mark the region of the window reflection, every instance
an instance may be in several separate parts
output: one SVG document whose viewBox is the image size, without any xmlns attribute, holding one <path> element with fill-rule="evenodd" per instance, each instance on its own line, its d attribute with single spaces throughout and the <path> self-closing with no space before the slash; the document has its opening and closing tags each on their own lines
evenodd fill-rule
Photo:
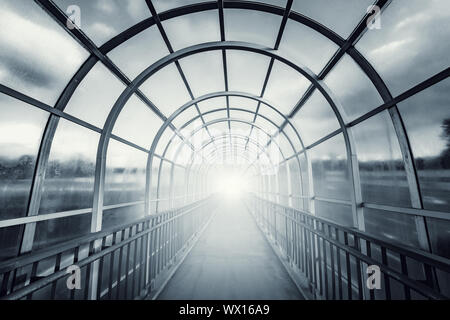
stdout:
<svg viewBox="0 0 450 320">
<path fill-rule="evenodd" d="M 58 127 L 55 134 L 51 149 L 44 181 L 41 201 L 39 211 L 40 214 L 88 208 L 92 207 L 94 175 L 95 175 L 95 165 L 99 134 L 63 119 L 60 119 Z M 68 144 L 72 147 L 67 148 Z"/>
<path fill-rule="evenodd" d="M 48 113 L 47 113 L 8 96 L 0 94 L 0 219 L 18 218 L 26 215 L 27 205 L 39 147 L 44 129 L 48 118 Z"/>
<path fill-rule="evenodd" d="M 404 101 L 398 104 L 398 107 L 405 124 L 412 149 L 418 175 L 424 208 L 432 210 L 450 211 L 450 134 L 450 99 L 448 93 L 450 90 L 450 80 L 447 79 Z"/>
<path fill-rule="evenodd" d="M 350 183 L 348 175 L 346 148 L 343 136 L 339 134 L 311 149 L 309 152 L 311 158 L 314 182 L 314 191 L 316 196 L 335 199 L 350 200 Z"/>
<path fill-rule="evenodd" d="M 135 149 L 115 140 L 111 140 L 108 148 L 105 180 L 104 205 L 108 205 L 131 202 L 144 200 L 145 186 L 146 177 L 145 173 L 147 162 L 147 154 L 139 150 Z"/>
<path fill-rule="evenodd" d="M 357 125 L 352 130 L 357 146 L 357 152 L 359 164 L 363 201 L 368 202 L 394 205 L 405 207 L 411 207 L 411 202 L 407 179 L 400 148 L 396 134 L 390 117 L 388 111 L 383 112 Z"/>
</svg>

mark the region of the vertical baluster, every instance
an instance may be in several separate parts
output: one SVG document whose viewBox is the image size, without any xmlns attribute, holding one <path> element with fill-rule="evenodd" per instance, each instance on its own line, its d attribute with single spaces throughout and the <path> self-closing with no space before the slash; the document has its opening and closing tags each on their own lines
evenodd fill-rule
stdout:
<svg viewBox="0 0 450 320">
<path fill-rule="evenodd" d="M 371 243 L 367 240 L 365 241 L 366 245 L 367 253 L 366 253 L 369 258 L 373 257 L 372 256 L 371 249 Z M 375 294 L 373 289 L 369 289 L 369 299 L 371 300 L 375 300 Z"/>
<path fill-rule="evenodd" d="M 342 275 L 341 256 L 341 251 L 340 247 L 336 246 L 336 253 L 338 272 L 338 285 L 339 299 L 343 300 L 343 290 Z M 339 230 L 336 228 L 335 227 L 336 241 L 339 242 L 340 242 Z"/>
<path fill-rule="evenodd" d="M 352 300 L 352 283 L 351 266 L 350 255 L 348 251 L 346 249 L 345 253 L 346 261 L 347 281 L 347 289 L 348 299 L 351 300 Z M 347 248 L 349 245 L 348 236 L 348 232 L 344 232 L 344 242 Z"/>
<path fill-rule="evenodd" d="M 390 280 L 388 275 L 385 272 L 384 275 L 385 285 L 384 283 L 385 290 L 386 300 L 391 300 L 391 299 Z M 385 247 L 381 246 L 380 245 L 382 258 L 382 263 L 386 266 L 388 266 L 387 252 Z"/>
<path fill-rule="evenodd" d="M 110 253 L 110 263 L 108 285 L 108 300 L 111 300 L 112 296 L 113 279 L 114 267 L 115 254 L 116 250 Z M 114 246 L 118 241 L 118 234 L 116 231 L 113 235 L 112 244 L 110 245 Z"/>
<path fill-rule="evenodd" d="M 356 269 L 357 277 L 358 293 L 358 297 L 359 301 L 364 299 L 363 291 L 364 289 L 362 283 L 362 272 L 361 265 L 362 261 L 357 257 L 355 256 Z M 354 245 L 356 249 L 360 252 L 361 252 L 361 245 L 359 237 L 356 235 L 354 235 Z"/>
<path fill-rule="evenodd" d="M 408 276 L 408 272 L 407 263 L 405 255 L 401 254 L 400 253 L 400 258 L 402 274 L 406 276 Z M 408 285 L 404 284 L 403 283 L 405 298 L 407 300 L 411 300 L 411 298 L 410 289 Z"/>
<path fill-rule="evenodd" d="M 119 250 L 119 258 L 118 267 L 117 282 L 116 289 L 117 287 L 116 294 L 116 299 L 119 299 L 120 297 L 121 279 L 122 266 L 123 254 L 123 246 L 121 246 Z M 125 238 L 125 230 L 124 228 L 121 232 L 121 238 L 120 243 L 121 241 L 122 243 Z"/>
</svg>

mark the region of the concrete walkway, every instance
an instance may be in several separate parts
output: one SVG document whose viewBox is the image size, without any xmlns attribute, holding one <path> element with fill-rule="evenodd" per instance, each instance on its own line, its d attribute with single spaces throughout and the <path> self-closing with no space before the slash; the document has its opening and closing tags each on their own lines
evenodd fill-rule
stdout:
<svg viewBox="0 0 450 320">
<path fill-rule="evenodd" d="M 158 298 L 163 300 L 174 299 L 194 300 L 199 299 L 217 299 L 221 300 L 250 299 L 260 300 L 269 299 L 303 299 L 278 258 L 273 251 L 242 202 L 238 202 L 234 204 L 224 204 L 219 208 L 217 213 L 195 246 L 169 282 Z"/>
</svg>

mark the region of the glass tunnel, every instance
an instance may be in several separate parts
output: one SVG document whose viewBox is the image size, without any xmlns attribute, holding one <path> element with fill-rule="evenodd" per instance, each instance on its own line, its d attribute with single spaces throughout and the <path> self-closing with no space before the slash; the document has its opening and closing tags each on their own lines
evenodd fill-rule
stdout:
<svg viewBox="0 0 450 320">
<path fill-rule="evenodd" d="M 206 297 L 222 299 L 309 299 L 328 300 L 450 299 L 450 3 L 445 0 L 303 0 L 225 1 L 173 0 L 44 0 L 26 1 L 0 0 L 0 299 L 192 299 Z M 238 293 L 228 275 L 230 270 L 241 276 Z M 200 264 L 207 270 L 202 273 L 194 267 Z M 217 291 L 205 288 L 214 282 Z"/>
</svg>

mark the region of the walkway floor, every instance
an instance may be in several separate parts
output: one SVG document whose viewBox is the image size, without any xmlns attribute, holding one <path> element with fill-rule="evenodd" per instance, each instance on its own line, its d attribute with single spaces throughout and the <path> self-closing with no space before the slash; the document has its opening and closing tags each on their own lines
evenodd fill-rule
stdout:
<svg viewBox="0 0 450 320">
<path fill-rule="evenodd" d="M 257 300 L 272 299 L 302 299 L 301 295 L 258 227 L 243 203 L 239 202 L 234 204 L 226 204 L 221 207 L 190 253 L 161 293 L 158 299 L 182 299 L 187 300 L 206 299 L 231 300 L 240 299 L 244 300 L 251 299 Z"/>
</svg>

